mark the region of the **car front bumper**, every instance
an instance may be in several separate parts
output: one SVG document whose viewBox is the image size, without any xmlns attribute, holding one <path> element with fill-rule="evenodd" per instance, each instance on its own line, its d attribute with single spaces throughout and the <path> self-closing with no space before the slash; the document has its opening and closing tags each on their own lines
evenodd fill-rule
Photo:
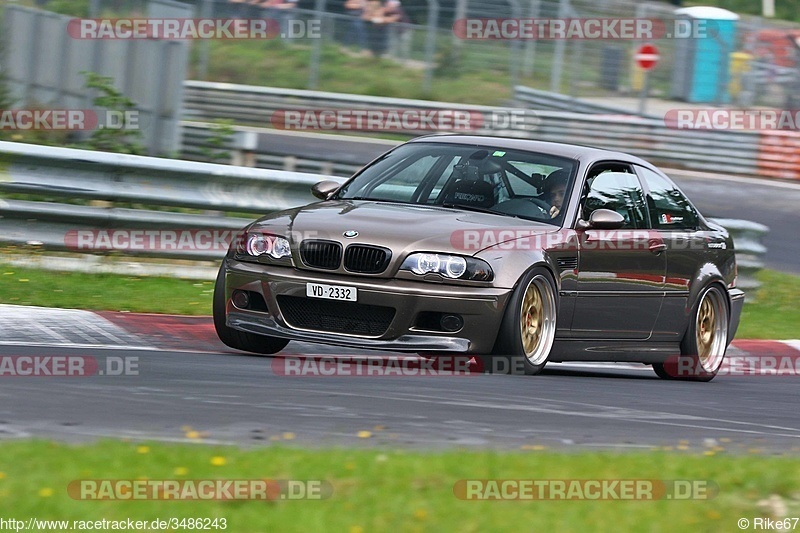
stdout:
<svg viewBox="0 0 800 533">
<path fill-rule="evenodd" d="M 489 353 L 493 347 L 511 289 L 446 285 L 432 282 L 330 274 L 226 259 L 225 264 L 226 323 L 229 327 L 257 334 L 296 340 L 334 344 L 342 347 L 414 352 Z M 395 313 L 385 331 L 381 335 L 369 336 L 305 328 L 291 323 L 282 310 L 277 297 L 283 295 L 315 301 L 306 296 L 306 283 L 319 283 L 357 288 L 359 300 L 351 305 L 363 304 L 395 308 Z M 421 312 L 459 314 L 463 320 L 463 327 L 455 332 L 434 331 L 419 327 L 417 320 Z M 266 311 L 239 309 L 230 301 L 232 292 L 236 289 L 260 293 L 266 304 Z M 343 307 L 352 303 L 346 301 Z"/>
</svg>

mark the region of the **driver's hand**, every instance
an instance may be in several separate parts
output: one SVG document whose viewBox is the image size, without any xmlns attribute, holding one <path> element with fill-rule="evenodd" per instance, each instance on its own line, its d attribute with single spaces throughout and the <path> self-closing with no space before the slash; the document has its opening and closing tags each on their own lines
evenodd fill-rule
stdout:
<svg viewBox="0 0 800 533">
<path fill-rule="evenodd" d="M 549 212 L 552 219 L 559 215 L 560 209 L 556 206 L 552 206 Z"/>
</svg>

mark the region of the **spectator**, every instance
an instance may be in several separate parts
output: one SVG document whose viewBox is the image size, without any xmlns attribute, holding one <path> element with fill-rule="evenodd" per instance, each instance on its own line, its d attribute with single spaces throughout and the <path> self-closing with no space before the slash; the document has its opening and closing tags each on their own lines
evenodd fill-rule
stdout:
<svg viewBox="0 0 800 533">
<path fill-rule="evenodd" d="M 232 17 L 237 18 L 258 18 L 260 14 L 259 0 L 229 0 L 229 4 L 232 8 L 231 13 Z"/>
<path fill-rule="evenodd" d="M 367 0 L 362 17 L 366 23 L 368 28 L 367 35 L 368 45 L 373 56 L 380 57 L 386 50 L 387 43 L 386 22 L 384 19 L 384 7 L 379 0 Z"/>
<path fill-rule="evenodd" d="M 351 31 L 346 34 L 345 44 L 349 45 L 354 44 L 358 46 L 361 51 L 367 49 L 367 33 L 365 21 L 363 17 L 366 6 L 366 0 L 346 0 L 344 7 L 347 13 L 351 18 L 352 22 Z"/>
<path fill-rule="evenodd" d="M 292 12 L 297 6 L 297 0 L 265 0 L 260 4 L 266 11 L 266 18 L 275 19 L 279 21 L 280 29 L 280 33 L 282 37 L 290 37 L 289 24 Z"/>
<path fill-rule="evenodd" d="M 399 0 L 387 0 L 384 9 L 384 18 L 389 27 L 389 54 L 394 57 L 406 59 L 410 54 L 411 40 L 412 36 L 411 29 L 411 21 L 404 9 L 403 9 Z"/>
</svg>

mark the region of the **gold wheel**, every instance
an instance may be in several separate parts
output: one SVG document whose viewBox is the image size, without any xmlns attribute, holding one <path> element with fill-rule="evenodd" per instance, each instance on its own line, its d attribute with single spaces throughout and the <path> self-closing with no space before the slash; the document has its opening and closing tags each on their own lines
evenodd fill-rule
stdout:
<svg viewBox="0 0 800 533">
<path fill-rule="evenodd" d="M 715 312 L 710 298 L 706 297 L 702 302 L 698 313 L 696 330 L 698 353 L 699 358 L 703 363 L 707 363 L 709 358 L 715 335 Z"/>
<path fill-rule="evenodd" d="M 698 307 L 695 326 L 695 340 L 697 359 L 703 370 L 710 373 L 716 373 L 722 362 L 727 346 L 727 307 L 723 296 L 719 290 L 713 287 L 705 292 Z"/>
<path fill-rule="evenodd" d="M 521 330 L 524 350 L 526 354 L 534 352 L 541 338 L 541 327 L 543 311 L 542 306 L 542 299 L 535 285 L 531 284 L 526 291 L 522 306 L 521 321 Z"/>
<path fill-rule="evenodd" d="M 542 275 L 536 275 L 527 286 L 521 304 L 519 317 L 520 339 L 525 356 L 532 365 L 543 365 L 547 360 L 555 334 L 556 314 L 555 297 L 550 282 Z"/>
</svg>

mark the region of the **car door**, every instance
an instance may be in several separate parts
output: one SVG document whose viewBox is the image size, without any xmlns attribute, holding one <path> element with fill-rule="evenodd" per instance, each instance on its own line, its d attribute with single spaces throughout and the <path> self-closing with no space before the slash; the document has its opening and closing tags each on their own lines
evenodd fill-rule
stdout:
<svg viewBox="0 0 800 533">
<path fill-rule="evenodd" d="M 576 302 L 570 337 L 576 338 L 613 339 L 648 339 L 656 322 L 662 302 L 666 271 L 666 257 L 663 244 L 652 238 L 647 207 L 643 188 L 631 165 L 605 162 L 594 166 L 586 175 L 578 218 L 588 221 L 595 209 L 608 209 L 620 213 L 626 221 L 620 230 L 578 230 L 578 269 Z"/>
<path fill-rule="evenodd" d="M 699 217 L 695 209 L 687 198 L 669 178 L 648 168 L 636 165 L 636 169 L 645 187 L 652 228 L 666 246 L 667 274 L 665 281 L 665 296 L 661 312 L 653 333 L 654 339 L 669 341 L 681 340 L 691 304 L 688 300 L 690 283 L 705 261 L 704 252 L 706 248 L 706 233 L 699 229 Z"/>
</svg>

